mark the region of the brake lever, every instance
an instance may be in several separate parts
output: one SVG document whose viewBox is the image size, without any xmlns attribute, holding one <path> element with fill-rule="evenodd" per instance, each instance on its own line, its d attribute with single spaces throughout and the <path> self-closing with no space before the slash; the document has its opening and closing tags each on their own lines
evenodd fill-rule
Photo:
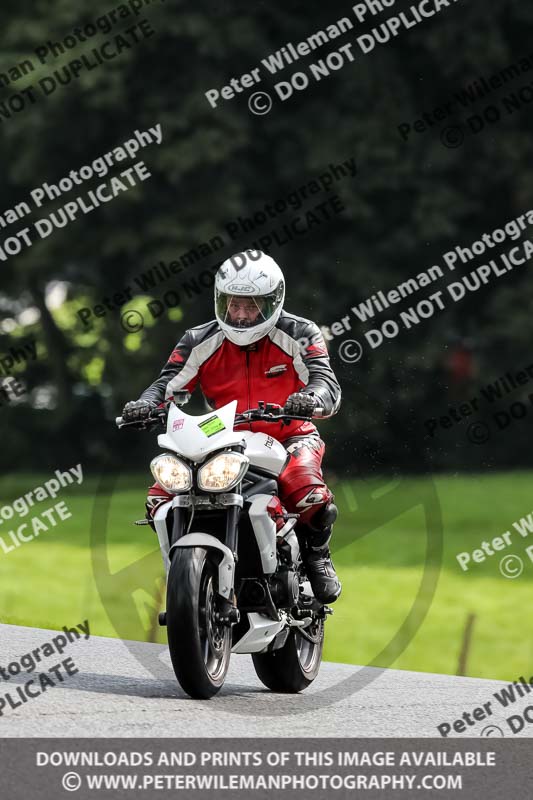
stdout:
<svg viewBox="0 0 533 800">
<path fill-rule="evenodd" d="M 286 426 L 292 421 L 298 420 L 303 421 L 312 421 L 315 417 L 319 418 L 324 414 L 324 409 L 319 407 L 313 412 L 313 416 L 291 415 L 272 413 L 276 410 L 281 410 L 284 408 L 277 404 L 266 404 L 262 401 L 259 401 L 259 409 L 251 409 L 236 415 L 235 424 L 244 424 L 255 421 L 270 422 L 278 422 Z"/>
<path fill-rule="evenodd" d="M 139 430 L 145 430 L 158 424 L 164 424 L 166 415 L 166 410 L 160 409 L 158 415 L 150 416 L 148 418 L 139 420 L 133 420 L 129 422 L 125 421 L 122 416 L 115 418 L 115 423 L 119 429 L 127 427 L 133 427 Z"/>
</svg>

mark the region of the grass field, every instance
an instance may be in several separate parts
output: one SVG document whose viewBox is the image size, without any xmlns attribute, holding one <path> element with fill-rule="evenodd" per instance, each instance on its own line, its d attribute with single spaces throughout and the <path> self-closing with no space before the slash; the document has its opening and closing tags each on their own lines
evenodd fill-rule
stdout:
<svg viewBox="0 0 533 800">
<path fill-rule="evenodd" d="M 343 583 L 343 593 L 328 621 L 324 658 L 329 660 L 455 674 L 467 616 L 475 614 L 466 670 L 467 675 L 510 680 L 533 674 L 533 635 L 528 614 L 533 602 L 533 563 L 523 551 L 533 542 L 515 533 L 511 523 L 533 511 L 532 473 L 444 476 L 431 481 L 407 478 L 395 482 L 366 481 L 338 482 L 333 485 L 340 513 L 334 536 L 334 561 Z M 104 522 L 105 497 L 95 503 L 96 482 L 88 475 L 82 486 L 65 488 L 58 499 L 65 502 L 73 516 L 9 553 L 0 552 L 0 618 L 2 622 L 59 629 L 89 618 L 92 634 L 144 640 L 156 633 L 158 641 L 164 641 L 165 631 L 153 627 L 157 594 L 161 589 L 162 564 L 151 528 L 134 526 L 130 523 L 143 515 L 144 492 L 149 478 L 128 477 L 118 480 L 109 503 L 107 526 Z M 512 546 L 462 573 L 455 557 L 458 552 L 471 551 L 507 530 L 512 531 Z M 0 480 L 1 506 L 40 484 L 39 476 L 20 475 Z M 502 556 L 512 553 L 523 557 L 525 571 L 515 579 L 504 578 L 498 568 Z M 0 535 L 8 543 L 8 531 L 58 502 L 44 500 L 26 519 L 0 523 Z M 438 547 L 442 532 L 442 565 Z"/>
</svg>

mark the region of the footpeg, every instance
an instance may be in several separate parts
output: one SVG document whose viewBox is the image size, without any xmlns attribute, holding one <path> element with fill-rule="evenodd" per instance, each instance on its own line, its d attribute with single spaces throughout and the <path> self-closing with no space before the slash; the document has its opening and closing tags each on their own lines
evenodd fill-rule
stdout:
<svg viewBox="0 0 533 800">
<path fill-rule="evenodd" d="M 151 525 L 150 524 L 149 520 L 145 519 L 140 519 L 142 520 L 136 520 L 134 523 L 134 525 L 138 526 L 149 525 Z"/>
<path fill-rule="evenodd" d="M 312 617 L 305 617 L 301 619 L 292 619 L 289 623 L 291 627 L 305 628 L 309 626 L 312 622 Z"/>
</svg>

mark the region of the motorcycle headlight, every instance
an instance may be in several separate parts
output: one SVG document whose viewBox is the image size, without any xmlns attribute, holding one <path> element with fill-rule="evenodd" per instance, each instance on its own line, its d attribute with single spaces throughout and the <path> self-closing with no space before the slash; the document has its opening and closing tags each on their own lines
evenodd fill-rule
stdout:
<svg viewBox="0 0 533 800">
<path fill-rule="evenodd" d="M 192 472 L 188 465 L 173 455 L 169 454 L 162 454 L 153 459 L 150 466 L 153 475 L 156 481 L 167 491 L 171 493 L 176 493 L 189 490 L 192 486 Z"/>
<path fill-rule="evenodd" d="M 218 492 L 227 491 L 238 483 L 244 475 L 249 465 L 249 460 L 245 455 L 238 453 L 223 453 L 216 456 L 205 464 L 198 472 L 198 485 L 201 490 L 211 492 Z"/>
</svg>

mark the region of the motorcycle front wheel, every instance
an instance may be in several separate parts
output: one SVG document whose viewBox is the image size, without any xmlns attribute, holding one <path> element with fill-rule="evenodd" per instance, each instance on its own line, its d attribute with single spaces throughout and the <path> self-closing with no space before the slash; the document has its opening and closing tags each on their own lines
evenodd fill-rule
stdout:
<svg viewBox="0 0 533 800">
<path fill-rule="evenodd" d="M 167 582 L 167 612 L 166 617 L 169 648 L 172 664 L 178 681 L 185 692 L 195 699 L 208 699 L 218 692 L 223 685 L 228 670 L 231 652 L 231 629 L 216 620 L 216 597 L 218 582 L 218 568 L 210 556 L 209 551 L 202 547 L 177 548 L 172 560 Z"/>
<path fill-rule="evenodd" d="M 317 676 L 321 665 L 324 640 L 324 620 L 316 618 L 308 628 L 301 632 L 296 628 L 292 628 L 285 644 L 282 648 L 269 652 L 252 654 L 253 663 L 257 675 L 264 685 L 273 691 L 288 693 L 296 693 L 308 687 Z"/>
</svg>

